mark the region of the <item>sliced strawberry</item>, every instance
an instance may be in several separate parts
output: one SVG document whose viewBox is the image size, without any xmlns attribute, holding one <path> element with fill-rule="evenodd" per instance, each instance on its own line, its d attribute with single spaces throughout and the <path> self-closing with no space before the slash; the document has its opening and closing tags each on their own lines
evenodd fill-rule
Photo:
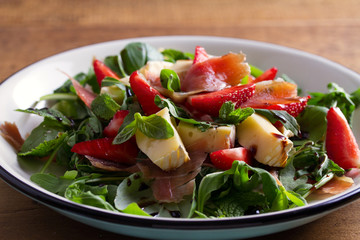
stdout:
<svg viewBox="0 0 360 240">
<path fill-rule="evenodd" d="M 279 70 L 275 67 L 273 67 L 269 69 L 264 72 L 254 80 L 254 84 L 255 83 L 268 80 L 274 80 L 278 71 Z"/>
<path fill-rule="evenodd" d="M 112 78 L 119 79 L 119 77 L 108 67 L 102 62 L 96 59 L 94 59 L 93 62 L 93 66 L 94 70 L 99 86 L 101 86 L 101 84 L 102 80 L 106 77 L 110 77 Z"/>
<path fill-rule="evenodd" d="M 246 101 L 254 94 L 255 90 L 255 84 L 247 84 L 245 85 L 241 85 L 223 89 L 219 91 L 207 93 L 200 94 L 191 96 L 188 98 L 188 102 L 193 108 L 198 110 L 201 112 L 206 113 L 212 116 L 218 116 L 221 107 L 224 102 L 230 101 L 234 103 L 237 109 L 242 103 Z"/>
<path fill-rule="evenodd" d="M 146 115 L 150 115 L 155 113 L 159 111 L 160 109 L 154 102 L 155 96 L 158 95 L 162 98 L 164 98 L 155 88 L 151 87 L 149 83 L 142 77 L 138 71 L 136 71 L 131 74 L 130 79 L 130 85 L 138 100 L 143 110 Z"/>
<path fill-rule="evenodd" d="M 327 116 L 327 124 L 326 139 L 325 144 L 328 157 L 336 163 L 341 167 L 345 169 L 354 168 L 358 168 L 360 165 L 360 150 L 353 133 L 345 117 L 339 108 L 333 107 L 328 111 Z"/>
<path fill-rule="evenodd" d="M 217 168 L 223 170 L 227 170 L 231 168 L 232 164 L 235 160 L 243 161 L 247 163 L 247 164 L 251 164 L 252 156 L 251 152 L 247 149 L 242 147 L 238 147 L 236 148 L 226 149 L 220 150 L 210 153 L 210 159 L 213 165 Z"/>
<path fill-rule="evenodd" d="M 209 57 L 207 53 L 203 47 L 197 46 L 196 45 L 195 51 L 193 64 L 195 64 L 199 62 L 203 62 L 207 60 L 208 58 L 209 60 Z"/>
<path fill-rule="evenodd" d="M 249 65 L 244 62 L 246 55 L 230 53 L 221 57 L 214 57 L 209 59 L 202 62 L 198 62 L 192 65 L 186 74 L 185 78 L 181 82 L 181 90 L 185 92 L 196 91 L 216 91 L 224 88 L 228 86 L 233 86 L 238 85 L 245 76 L 250 74 L 250 69 Z"/>
<path fill-rule="evenodd" d="M 83 155 L 88 155 L 92 157 L 127 164 L 135 164 L 137 155 L 139 151 L 135 143 L 130 140 L 125 142 L 121 144 L 112 144 L 114 138 L 102 138 L 100 139 L 96 139 L 77 143 L 72 147 L 71 151 Z"/>
<path fill-rule="evenodd" d="M 127 110 L 120 110 L 116 112 L 113 118 L 108 125 L 104 128 L 103 135 L 106 137 L 116 137 L 116 136 L 118 133 L 118 131 L 124 121 L 124 119 L 129 113 L 129 111 Z"/>
<path fill-rule="evenodd" d="M 76 93 L 81 100 L 83 101 L 88 108 L 91 108 L 91 104 L 94 99 L 95 99 L 97 95 L 89 90 L 85 88 L 77 81 L 74 78 L 70 77 L 68 78 L 70 78 L 73 85 L 75 89 Z"/>
<path fill-rule="evenodd" d="M 281 110 L 288 112 L 291 115 L 295 117 L 302 112 L 305 108 L 307 104 L 309 97 L 305 97 L 283 98 L 276 98 L 266 99 L 259 97 L 253 97 L 248 101 L 242 104 L 241 103 L 241 107 L 251 107 L 257 109 Z"/>
</svg>

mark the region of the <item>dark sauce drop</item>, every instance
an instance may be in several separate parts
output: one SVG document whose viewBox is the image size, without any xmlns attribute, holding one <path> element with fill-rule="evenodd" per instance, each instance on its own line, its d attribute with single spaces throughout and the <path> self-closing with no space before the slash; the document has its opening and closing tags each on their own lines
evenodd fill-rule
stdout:
<svg viewBox="0 0 360 240">
<path fill-rule="evenodd" d="M 180 211 L 169 211 L 170 215 L 174 218 L 180 218 L 181 216 L 181 215 Z"/>
</svg>

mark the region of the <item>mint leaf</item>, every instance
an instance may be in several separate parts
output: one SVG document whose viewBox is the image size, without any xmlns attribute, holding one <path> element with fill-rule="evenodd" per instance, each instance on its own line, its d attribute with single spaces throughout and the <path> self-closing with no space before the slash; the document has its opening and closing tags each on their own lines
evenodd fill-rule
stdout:
<svg viewBox="0 0 360 240">
<path fill-rule="evenodd" d="M 248 117 L 252 115 L 255 112 L 254 109 L 247 107 L 249 108 L 239 108 L 235 110 L 235 104 L 230 101 L 224 103 L 221 107 L 219 111 L 219 117 L 222 123 L 233 124 L 237 124 L 243 121 Z"/>
<path fill-rule="evenodd" d="M 45 119 L 38 127 L 34 128 L 30 134 L 26 139 L 19 153 L 19 156 L 34 156 L 43 157 L 48 155 L 64 140 L 67 135 L 65 131 L 64 126 L 53 120 Z"/>
<path fill-rule="evenodd" d="M 161 117 L 154 114 L 149 116 L 142 116 L 138 113 L 137 113 L 133 116 L 135 117 L 136 125 L 137 129 L 138 129 L 145 135 L 151 138 L 158 139 L 166 139 L 170 138 L 174 136 L 174 131 L 172 127 L 168 121 Z"/>
<path fill-rule="evenodd" d="M 119 105 L 113 100 L 109 94 L 104 93 L 104 94 L 99 95 L 95 98 L 91 104 L 91 109 L 94 113 L 97 116 L 103 119 L 108 120 L 112 119 L 115 113 L 120 109 L 120 105 Z"/>
<path fill-rule="evenodd" d="M 179 77 L 175 71 L 168 69 L 162 69 L 160 73 L 160 80 L 161 84 L 164 88 L 169 90 L 172 92 L 177 92 L 181 91 L 180 82 L 180 81 Z"/>
<path fill-rule="evenodd" d="M 15 110 L 21 112 L 22 112 L 35 114 L 52 120 L 57 121 L 62 124 L 68 126 L 73 126 L 74 124 L 71 120 L 59 111 L 55 109 L 47 108 L 37 109 L 29 108 L 24 110 L 20 109 Z"/>
</svg>

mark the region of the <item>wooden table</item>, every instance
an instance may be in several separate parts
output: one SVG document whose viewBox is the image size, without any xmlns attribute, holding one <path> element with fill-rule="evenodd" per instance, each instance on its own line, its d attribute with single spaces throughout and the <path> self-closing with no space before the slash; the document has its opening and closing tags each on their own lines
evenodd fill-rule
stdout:
<svg viewBox="0 0 360 240">
<path fill-rule="evenodd" d="M 87 1 L 59 0 L 48 1 L 0 0 L 0 81 L 4 80 L 13 73 L 36 61 L 59 52 L 85 45 L 105 41 L 133 37 L 167 35 L 205 35 L 241 38 L 269 42 L 296 48 L 328 58 L 360 73 L 360 0 L 329 0 L 325 1 L 309 0 L 260 0 L 256 1 L 248 0 L 241 1 L 231 0 L 185 0 L 179 1 L 157 0 L 153 1 L 141 0 L 112 1 L 108 0 L 102 1 L 93 0 Z M 14 190 L 1 180 L 0 183 L 0 239 L 117 239 L 135 239 L 130 237 L 121 236 L 93 228 L 67 218 L 31 200 Z M 360 200 L 332 213 L 325 217 L 310 224 L 288 231 L 255 239 L 359 239 L 360 231 Z"/>
</svg>

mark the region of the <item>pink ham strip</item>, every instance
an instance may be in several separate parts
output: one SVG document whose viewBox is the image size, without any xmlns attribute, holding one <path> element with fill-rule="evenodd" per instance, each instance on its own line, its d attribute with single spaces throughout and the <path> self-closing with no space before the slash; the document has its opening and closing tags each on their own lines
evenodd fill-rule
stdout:
<svg viewBox="0 0 360 240">
<path fill-rule="evenodd" d="M 139 168 L 144 175 L 145 178 L 150 179 L 154 179 L 151 186 L 153 191 L 154 197 L 160 202 L 178 202 L 182 200 L 185 195 L 192 194 L 194 185 L 194 182 L 192 181 L 200 171 L 202 164 L 206 158 L 206 154 L 197 152 L 198 153 L 189 153 L 191 160 L 174 170 L 167 172 L 162 170 L 150 161 L 143 161 L 140 163 L 138 163 Z"/>
</svg>

